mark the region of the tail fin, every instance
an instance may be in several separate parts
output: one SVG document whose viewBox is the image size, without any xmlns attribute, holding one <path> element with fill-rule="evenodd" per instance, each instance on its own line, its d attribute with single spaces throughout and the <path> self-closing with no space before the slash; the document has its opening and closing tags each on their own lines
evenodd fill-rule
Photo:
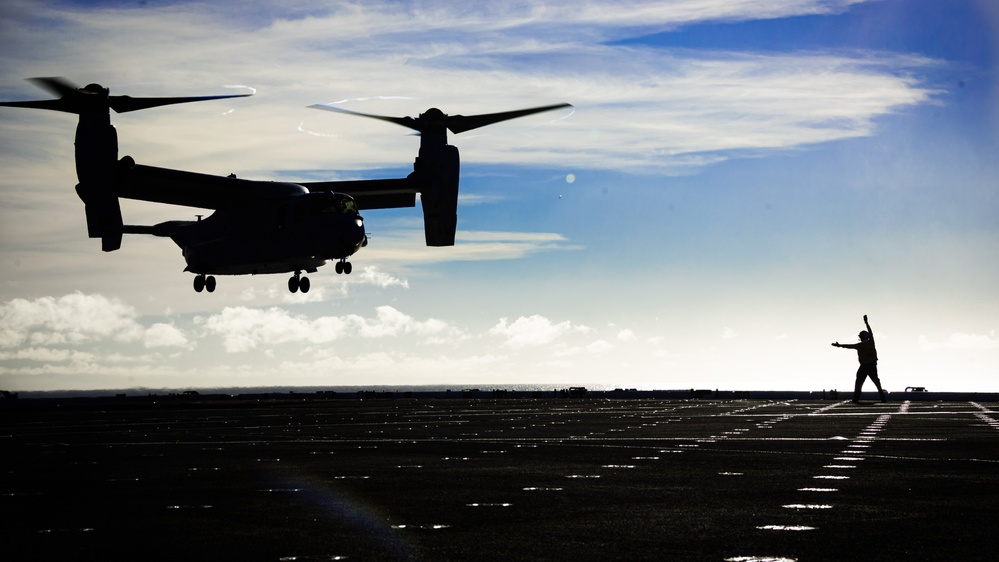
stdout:
<svg viewBox="0 0 999 562">
<path fill-rule="evenodd" d="M 35 84 L 55 95 L 56 99 L 32 101 L 0 102 L 0 106 L 30 108 L 58 111 L 80 115 L 76 135 L 76 157 L 77 175 L 80 181 L 76 188 L 78 194 L 85 204 L 89 238 L 102 238 L 102 251 L 113 251 L 120 248 L 123 234 L 123 222 L 117 195 L 118 189 L 117 134 L 110 120 L 110 110 L 121 113 L 174 104 L 247 96 L 251 94 L 190 97 L 159 97 L 135 98 L 128 96 L 111 96 L 108 89 L 98 84 L 90 84 L 82 88 L 77 87 L 63 77 L 32 78 Z"/>
</svg>

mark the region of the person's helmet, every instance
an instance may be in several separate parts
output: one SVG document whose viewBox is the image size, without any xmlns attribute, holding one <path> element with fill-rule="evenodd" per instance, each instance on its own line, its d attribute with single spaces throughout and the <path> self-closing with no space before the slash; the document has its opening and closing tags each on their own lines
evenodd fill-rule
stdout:
<svg viewBox="0 0 999 562">
<path fill-rule="evenodd" d="M 858 335 L 861 341 L 867 341 L 871 339 L 871 335 L 869 332 L 865 331 L 861 331 Z"/>
</svg>

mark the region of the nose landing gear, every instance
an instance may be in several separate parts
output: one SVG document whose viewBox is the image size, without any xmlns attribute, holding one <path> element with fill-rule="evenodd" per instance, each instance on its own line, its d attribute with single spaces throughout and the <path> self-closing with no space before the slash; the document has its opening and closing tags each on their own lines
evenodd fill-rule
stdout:
<svg viewBox="0 0 999 562">
<path fill-rule="evenodd" d="M 335 264 L 335 270 L 337 274 L 350 274 L 352 270 L 352 266 L 350 262 L 346 261 L 346 258 L 342 258 Z"/>
<path fill-rule="evenodd" d="M 288 288 L 291 293 L 295 293 L 300 290 L 303 294 L 308 293 L 311 287 L 311 284 L 308 278 L 301 276 L 301 271 L 297 271 L 294 276 L 289 279 L 288 284 Z"/>
<path fill-rule="evenodd" d="M 206 276 L 203 274 L 195 276 L 193 285 L 195 291 L 199 293 L 206 289 L 210 293 L 214 292 L 217 284 L 214 276 Z"/>
</svg>

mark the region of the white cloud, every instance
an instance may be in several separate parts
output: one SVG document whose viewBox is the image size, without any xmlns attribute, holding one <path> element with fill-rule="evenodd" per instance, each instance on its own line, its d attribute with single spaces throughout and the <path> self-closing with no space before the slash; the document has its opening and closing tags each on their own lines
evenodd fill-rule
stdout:
<svg viewBox="0 0 999 562">
<path fill-rule="evenodd" d="M 303 316 L 296 316 L 285 310 L 275 307 L 263 310 L 244 307 L 227 307 L 220 312 L 200 321 L 208 332 L 221 336 L 226 350 L 230 352 L 240 352 L 247 351 L 261 345 L 272 345 L 293 342 L 326 343 L 335 340 L 348 330 L 347 321 L 336 317 L 322 317 L 313 321 Z"/>
<path fill-rule="evenodd" d="M 0 351 L 0 360 L 16 360 L 14 359 L 42 362 L 61 362 L 69 360 L 72 353 L 70 350 L 60 349 L 30 347 L 11 351 Z"/>
<path fill-rule="evenodd" d="M 999 349 L 999 337 L 994 330 L 987 334 L 978 334 L 957 332 L 950 335 L 942 341 L 936 342 L 924 335 L 919 336 L 918 341 L 919 347 L 925 350 L 931 350 L 942 349 L 967 351 L 974 350 L 992 350 Z"/>
<path fill-rule="evenodd" d="M 397 277 L 381 270 L 376 266 L 365 266 L 352 274 L 335 277 L 336 282 L 330 290 L 329 282 L 325 287 L 316 281 L 324 273 L 329 273 L 332 269 L 332 262 L 328 262 L 326 268 L 312 278 L 312 287 L 308 293 L 297 292 L 290 293 L 283 282 L 275 283 L 262 287 L 249 287 L 241 291 L 238 297 L 240 301 L 251 302 L 259 300 L 270 301 L 279 301 L 286 304 L 297 304 L 325 302 L 334 298 L 341 298 L 349 296 L 353 288 L 367 286 L 385 289 L 392 287 L 409 288 L 409 283 L 407 279 Z M 369 260 L 371 256 L 366 250 L 363 255 L 365 260 Z"/>
<path fill-rule="evenodd" d="M 403 351 L 392 350 L 357 354 L 349 357 L 330 355 L 312 360 L 291 360 L 280 363 L 279 373 L 295 372 L 309 378 L 313 384 L 330 384 L 330 373 L 338 374 L 349 373 L 355 377 L 353 381 L 357 384 L 412 384 L 416 381 L 441 381 L 442 376 L 455 376 L 469 382 L 484 369 L 497 363 L 501 358 L 490 354 L 464 356 L 456 354 L 435 354 L 425 355 Z"/>
<path fill-rule="evenodd" d="M 408 335 L 419 337 L 425 342 L 437 343 L 462 339 L 462 333 L 443 321 L 432 318 L 420 321 L 389 306 L 379 306 L 373 319 L 353 314 L 341 316 L 323 316 L 313 319 L 275 307 L 267 309 L 253 309 L 245 307 L 227 307 L 220 313 L 198 321 L 208 332 L 222 337 L 227 352 L 244 352 L 258 347 L 294 343 L 324 344 L 349 336 L 371 339 Z"/>
<path fill-rule="evenodd" d="M 165 347 L 178 347 L 187 348 L 191 347 L 191 343 L 183 332 L 172 324 L 160 323 L 155 323 L 145 331 L 144 342 L 144 346 L 148 348 Z"/>
<path fill-rule="evenodd" d="M 292 304 L 315 303 L 323 302 L 327 300 L 327 290 L 323 287 L 317 287 L 306 293 L 299 292 L 293 293 L 287 290 L 275 289 L 267 294 L 280 294 L 282 303 Z M 345 286 L 341 284 L 341 289 Z M 344 289 L 344 294 L 347 292 Z"/>
<path fill-rule="evenodd" d="M 564 358 L 573 356 L 578 354 L 582 352 L 583 348 L 579 346 L 558 345 L 553 352 L 553 356 L 557 358 Z"/>
<path fill-rule="evenodd" d="M 459 339 L 461 335 L 459 331 L 451 327 L 445 322 L 433 318 L 423 321 L 419 321 L 408 315 L 401 312 L 390 306 L 379 306 L 376 310 L 376 317 L 370 320 L 355 316 L 350 316 L 358 326 L 359 336 L 367 338 L 377 338 L 410 334 L 424 337 L 433 338 L 437 342 Z"/>
<path fill-rule="evenodd" d="M 100 373 L 102 368 L 118 363 L 145 364 L 164 361 L 159 355 L 134 355 L 125 351 L 124 345 L 140 343 L 146 348 L 193 348 L 193 344 L 183 330 L 169 323 L 156 322 L 147 327 L 132 306 L 120 300 L 94 294 L 73 293 L 59 297 L 41 297 L 33 300 L 14 299 L 0 305 L 0 360 L 8 364 L 0 365 L 0 374 L 7 376 L 15 374 L 67 374 L 75 370 L 78 375 Z M 23 362 L 40 363 L 44 366 L 25 366 Z M 107 346 L 119 350 L 111 352 L 102 351 Z M 87 350 L 77 349 L 82 346 Z"/>
<path fill-rule="evenodd" d="M 571 323 L 567 321 L 556 323 L 540 315 L 534 315 L 527 317 L 522 316 L 511 322 L 504 318 L 488 332 L 492 334 L 506 337 L 506 345 L 513 347 L 534 346 L 548 344 L 567 332 L 571 329 Z"/>
<path fill-rule="evenodd" d="M 381 288 L 396 286 L 409 289 L 409 284 L 407 280 L 398 278 L 381 271 L 377 267 L 371 266 L 367 266 L 362 269 L 362 273 L 358 276 L 361 283 L 375 286 Z"/>
<path fill-rule="evenodd" d="M 94 340 L 111 339 L 126 342 L 141 339 L 144 330 L 137 321 L 135 309 L 116 299 L 109 299 L 101 295 L 85 295 L 80 292 L 59 297 L 43 297 L 31 300 L 17 298 L 0 305 L 0 347 L 8 348 L 19 346 L 27 342 L 33 345 L 75 345 Z"/>
<path fill-rule="evenodd" d="M 396 277 L 388 273 L 382 271 L 376 266 L 365 266 L 358 274 L 354 274 L 344 277 L 339 287 L 339 293 L 343 296 L 348 296 L 352 288 L 363 286 L 371 286 L 379 288 L 399 287 L 405 289 L 409 289 L 409 284 L 408 280 Z M 372 257 L 365 251 L 365 259 Z"/>
<path fill-rule="evenodd" d="M 614 347 L 612 344 L 604 340 L 598 340 L 591 343 L 586 347 L 587 351 L 593 354 L 599 354 L 606 353 L 612 350 Z"/>
<path fill-rule="evenodd" d="M 727 340 L 736 338 L 738 335 L 734 330 L 726 326 L 722 332 L 722 338 Z"/>
<path fill-rule="evenodd" d="M 956 333 L 949 336 L 947 342 L 947 346 L 953 349 L 965 349 L 990 350 L 999 348 L 999 339 L 994 331 L 987 334 L 978 334 Z"/>
</svg>

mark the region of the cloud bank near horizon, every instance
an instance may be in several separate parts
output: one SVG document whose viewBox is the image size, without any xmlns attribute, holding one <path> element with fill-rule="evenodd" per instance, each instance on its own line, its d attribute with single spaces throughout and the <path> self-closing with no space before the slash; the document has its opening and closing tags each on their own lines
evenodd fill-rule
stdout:
<svg viewBox="0 0 999 562">
<path fill-rule="evenodd" d="M 372 314 L 308 315 L 279 308 L 227 307 L 211 315 L 143 316 L 122 300 L 98 294 L 73 293 L 56 298 L 14 299 L 0 304 L 0 369 L 8 382 L 34 380 L 36 390 L 123 388 L 142 380 L 141 386 L 155 388 L 231 386 L 235 378 L 244 386 L 309 385 L 328 386 L 342 380 L 368 380 L 370 384 L 411 384 L 415 381 L 444 382 L 427 376 L 461 373 L 462 379 L 485 383 L 527 384 L 585 364 L 603 364 L 620 372 L 644 354 L 665 367 L 706 351 L 685 349 L 679 340 L 615 325 L 592 327 L 565 320 L 554 320 L 538 314 L 513 318 L 497 318 L 492 326 L 477 328 L 433 317 L 418 318 L 390 305 L 378 306 Z M 910 343 L 898 342 L 879 332 L 879 338 L 890 344 L 930 353 L 993 353 L 999 346 L 995 331 L 983 334 L 955 333 L 935 339 L 923 334 Z M 716 349 L 743 338 L 752 346 L 767 338 L 778 348 L 788 334 L 744 336 L 724 326 L 709 345 Z M 511 372 L 502 380 L 496 378 L 503 369 L 522 370 L 515 366 L 527 356 L 535 367 L 519 376 Z M 205 354 L 221 354 L 229 359 L 206 365 L 197 364 Z M 729 384 L 736 384 L 744 375 L 735 372 Z M 89 377 L 87 383 L 78 386 L 73 380 Z"/>
</svg>

